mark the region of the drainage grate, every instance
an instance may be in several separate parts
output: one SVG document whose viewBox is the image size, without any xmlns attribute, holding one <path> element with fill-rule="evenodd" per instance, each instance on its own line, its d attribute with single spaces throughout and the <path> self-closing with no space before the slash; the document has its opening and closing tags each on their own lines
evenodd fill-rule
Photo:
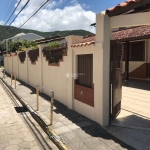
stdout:
<svg viewBox="0 0 150 150">
<path fill-rule="evenodd" d="M 14 107 L 17 113 L 27 112 L 27 110 L 23 107 Z"/>
</svg>

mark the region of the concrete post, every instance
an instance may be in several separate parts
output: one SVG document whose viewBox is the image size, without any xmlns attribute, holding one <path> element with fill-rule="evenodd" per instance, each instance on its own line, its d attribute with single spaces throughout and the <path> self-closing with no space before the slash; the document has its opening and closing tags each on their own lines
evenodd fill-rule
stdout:
<svg viewBox="0 0 150 150">
<path fill-rule="evenodd" d="M 104 126 L 109 124 L 109 95 L 110 97 L 109 89 L 109 85 L 110 65 L 110 36 L 111 32 L 110 27 L 110 18 L 106 15 L 104 13 L 100 13 L 96 15 L 96 47 L 100 47 L 100 44 L 102 44 L 101 55 L 99 59 L 100 67 L 99 69 L 101 69 L 101 73 L 99 77 L 100 79 L 100 83 L 99 83 L 101 87 L 100 88 L 100 95 L 99 93 L 100 98 L 99 100 L 101 104 L 100 103 L 101 108 L 99 108 L 100 110 L 100 115 L 99 113 L 101 120 L 100 118 L 100 123 L 103 127 Z"/>
<path fill-rule="evenodd" d="M 39 64 L 40 71 L 40 79 L 37 84 L 43 85 L 43 51 L 42 53 L 43 47 L 46 47 L 46 44 L 40 44 L 38 45 L 39 49 L 39 58 L 38 60 L 40 63 L 39 62 L 40 66 Z M 43 90 L 44 89 L 40 88 L 40 92 L 43 92 Z"/>
<path fill-rule="evenodd" d="M 28 52 L 30 49 L 31 48 L 26 48 L 26 83 L 28 86 L 29 82 L 29 71 L 28 67 L 29 61 Z"/>
<path fill-rule="evenodd" d="M 74 99 L 74 80 L 73 65 L 73 51 L 71 45 L 77 43 L 81 41 L 82 37 L 83 36 L 69 36 L 65 38 L 67 40 L 68 46 L 67 56 L 68 58 L 68 66 L 66 66 L 67 69 L 66 76 L 68 79 L 68 108 L 70 109 L 74 109 L 73 101 Z"/>
</svg>

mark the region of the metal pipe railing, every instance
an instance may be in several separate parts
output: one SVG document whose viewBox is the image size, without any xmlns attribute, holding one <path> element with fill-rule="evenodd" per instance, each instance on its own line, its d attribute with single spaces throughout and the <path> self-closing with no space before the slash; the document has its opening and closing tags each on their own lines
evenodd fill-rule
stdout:
<svg viewBox="0 0 150 150">
<path fill-rule="evenodd" d="M 16 88 L 16 74 L 13 72 L 11 72 L 11 87 L 12 85 L 12 80 L 14 74 L 15 84 L 15 90 Z"/>
<path fill-rule="evenodd" d="M 53 113 L 54 99 L 54 91 L 49 89 L 45 87 L 40 85 L 36 85 L 36 93 L 37 97 L 36 95 L 37 103 L 37 111 L 39 111 L 39 87 L 40 87 L 50 92 L 51 94 L 51 101 L 50 99 L 51 103 L 50 116 L 50 125 L 54 124 L 53 123 Z"/>
</svg>

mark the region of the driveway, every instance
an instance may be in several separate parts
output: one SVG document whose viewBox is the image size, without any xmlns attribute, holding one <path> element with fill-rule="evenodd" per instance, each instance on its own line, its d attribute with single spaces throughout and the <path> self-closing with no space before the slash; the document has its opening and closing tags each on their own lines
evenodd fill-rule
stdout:
<svg viewBox="0 0 150 150">
<path fill-rule="evenodd" d="M 122 91 L 122 107 L 121 112 L 117 118 L 114 122 L 112 122 L 110 126 L 106 128 L 108 132 L 115 136 L 126 143 L 132 146 L 138 150 L 150 150 L 150 85 L 135 83 L 128 82 L 124 82 L 123 84 Z"/>
</svg>

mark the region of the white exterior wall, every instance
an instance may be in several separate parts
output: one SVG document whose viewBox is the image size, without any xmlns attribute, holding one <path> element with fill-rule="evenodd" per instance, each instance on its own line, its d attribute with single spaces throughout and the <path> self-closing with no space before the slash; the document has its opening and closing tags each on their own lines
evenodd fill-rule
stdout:
<svg viewBox="0 0 150 150">
<path fill-rule="evenodd" d="M 4 67 L 6 72 L 8 72 L 8 57 L 6 56 L 4 56 Z"/>
<path fill-rule="evenodd" d="M 101 72 L 100 63 L 100 57 L 102 50 L 99 48 L 94 44 L 93 44 L 89 46 L 78 47 L 72 48 L 73 50 L 73 57 L 74 55 L 73 61 L 74 59 L 73 64 L 74 62 L 73 67 L 74 69 L 73 74 L 77 74 L 77 55 L 86 54 L 93 54 L 93 74 L 94 92 L 94 107 L 90 106 L 75 99 L 74 100 L 73 106 L 74 110 L 87 117 L 101 124 L 102 114 L 101 115 L 102 107 L 102 101 L 100 99 L 100 90 L 101 86 L 100 77 Z M 74 84 L 73 87 L 74 89 Z M 74 79 L 76 79 L 75 77 Z"/>
<path fill-rule="evenodd" d="M 27 66 L 28 64 L 27 70 L 28 68 L 28 84 L 33 87 L 36 87 L 37 84 L 42 84 L 40 82 L 41 78 L 40 73 L 41 75 L 41 70 L 40 63 L 41 65 L 40 57 L 41 56 L 39 56 L 36 62 L 34 63 L 36 64 L 32 64 L 30 58 L 28 58 L 28 62 Z"/>
<path fill-rule="evenodd" d="M 12 72 L 12 57 L 10 55 L 7 59 L 8 63 L 8 67 L 7 70 L 8 68 L 7 73 L 11 74 Z"/>
<path fill-rule="evenodd" d="M 25 60 L 22 64 L 19 58 L 19 55 L 18 57 L 19 61 L 17 62 L 19 62 L 18 69 L 18 79 L 28 84 L 28 80 L 27 73 L 28 75 L 27 70 L 27 60 L 28 62 L 27 54 Z"/>
<path fill-rule="evenodd" d="M 45 87 L 50 89 L 54 91 L 55 99 L 59 101 L 65 105 L 68 106 L 68 77 L 67 79 L 66 74 L 68 71 L 68 56 L 63 56 L 63 60 L 64 61 L 60 62 L 60 66 L 49 66 L 48 64 L 48 60 L 47 62 L 45 57 L 42 57 L 42 68 L 43 72 L 42 70 L 43 75 L 42 73 L 43 78 L 41 79 L 43 79 L 42 83 L 43 81 L 43 86 L 45 86 Z M 50 93 L 44 90 L 43 91 L 43 92 L 49 95 L 50 95 Z"/>
<path fill-rule="evenodd" d="M 12 57 L 13 61 L 12 59 L 13 64 L 12 67 L 12 73 L 13 71 L 16 75 L 16 78 L 18 78 L 18 69 L 19 63 L 18 65 L 19 60 L 17 59 L 19 59 L 17 55 L 13 56 Z"/>
</svg>

